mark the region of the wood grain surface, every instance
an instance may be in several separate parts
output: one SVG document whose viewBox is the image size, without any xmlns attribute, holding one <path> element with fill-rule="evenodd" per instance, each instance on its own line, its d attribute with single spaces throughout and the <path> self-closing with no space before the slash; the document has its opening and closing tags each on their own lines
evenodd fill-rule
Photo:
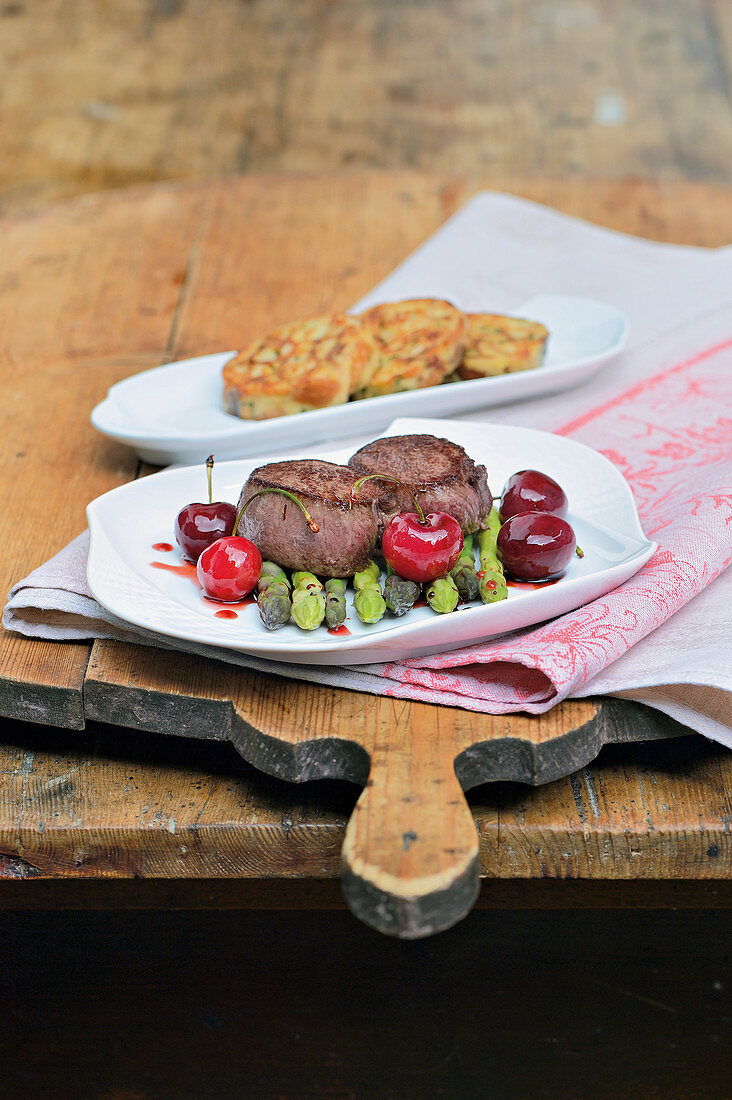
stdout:
<svg viewBox="0 0 732 1100">
<path fill-rule="evenodd" d="M 631 3 L 625 0 L 457 0 L 445 4 L 422 0 L 352 0 L 342 4 L 321 0 L 111 0 L 105 3 L 17 0 L 0 6 L 0 68 L 9 75 L 0 116 L 0 205 L 15 211 L 89 191 L 169 179 L 201 179 L 250 171 L 324 171 L 348 168 L 407 168 L 541 177 L 629 176 L 728 183 L 732 177 L 732 13 L 726 0 L 673 0 L 667 3 Z"/>
<path fill-rule="evenodd" d="M 554 813 L 541 798 L 533 826 L 523 810 L 491 825 L 493 810 L 475 831 L 461 791 L 490 777 L 544 783 L 588 763 L 606 741 L 670 736 L 680 728 L 643 708 L 593 700 L 567 704 L 540 718 L 489 716 L 250 676 L 221 665 L 103 641 L 85 646 L 52 646 L 3 633 L 0 651 L 3 714 L 80 728 L 85 719 L 201 738 L 229 738 L 256 766 L 294 780 L 340 774 L 367 786 L 344 836 L 342 815 L 304 826 L 291 813 L 298 796 L 285 786 L 274 822 L 265 801 L 252 820 L 242 812 L 241 793 L 227 774 L 195 785 L 187 771 L 170 769 L 138 799 L 125 755 L 98 768 L 94 754 L 82 764 L 86 779 L 67 790 L 64 767 L 8 765 L 2 812 L 2 852 L 34 876 L 332 875 L 344 841 L 347 898 L 363 918 L 408 936 L 446 926 L 467 910 L 475 896 L 477 869 L 492 875 L 498 862 L 510 877 L 714 877 L 729 869 L 728 766 L 720 756 L 718 782 L 700 781 L 654 804 L 654 826 L 637 774 L 603 806 L 596 789 L 572 776 Z M 0 572 L 7 587 L 82 529 L 87 499 L 135 475 L 138 466 L 128 451 L 92 433 L 87 412 L 113 382 L 155 362 L 235 345 L 267 324 L 320 309 L 345 307 L 361 295 L 482 185 L 510 190 L 600 222 L 658 238 L 718 245 L 730 237 L 729 192 L 705 186 L 624 182 L 560 183 L 380 173 L 296 178 L 252 177 L 202 186 L 166 185 L 83 199 L 4 224 L 0 279 L 8 306 L 0 330 L 3 428 L 14 447 L 4 455 L 2 479 L 9 492 L 22 493 L 22 507 L 0 513 Z M 421 800 L 414 798 L 415 745 L 429 746 L 420 781 Z M 487 753 L 467 752 L 475 743 L 491 747 Z"/>
<path fill-rule="evenodd" d="M 0 523 L 4 545 L 0 561 L 0 589 L 6 593 L 13 582 L 54 554 L 85 526 L 84 506 L 89 499 L 135 476 L 138 461 L 125 447 L 102 447 L 89 422 L 90 409 L 104 397 L 110 385 L 125 375 L 155 365 L 164 357 L 201 204 L 200 195 L 160 193 L 110 198 L 101 212 L 93 197 L 19 220 L 6 219 L 0 231 L 4 247 L 0 251 L 0 431 L 9 444 L 3 449 L 1 474 L 4 497 L 13 507 L 3 508 Z M 52 645 L 3 632 L 0 648 L 0 707 L 3 713 L 27 720 L 47 721 L 79 728 L 84 723 L 81 689 L 88 658 L 88 645 Z"/>
<path fill-rule="evenodd" d="M 317 883 L 338 877 L 347 825 L 359 795 L 358 785 L 340 780 L 314 781 L 295 785 L 269 776 L 242 760 L 230 744 L 167 737 L 91 722 L 80 732 L 5 722 L 0 757 L 0 855 L 3 904 L 30 906 L 48 902 L 54 880 L 67 882 L 63 896 L 73 908 L 75 896 L 93 905 L 93 893 L 73 890 L 100 880 L 108 884 L 97 905 L 121 896 L 110 892 L 114 881 L 130 880 L 132 906 L 151 905 L 150 898 L 176 898 L 174 879 L 195 883 L 177 896 L 196 906 L 211 904 L 210 898 L 252 898 L 255 903 L 288 906 L 307 905 L 307 889 L 285 892 L 269 880 L 308 880 L 317 905 L 326 895 Z M 732 777 L 730 754 L 698 737 L 609 747 L 580 772 L 536 788 L 514 783 L 486 783 L 467 795 L 477 829 L 481 874 L 487 879 L 484 903 L 562 904 L 562 897 L 607 906 L 632 898 L 654 904 L 682 904 L 710 887 L 709 904 L 731 903 L 730 836 Z M 553 881 L 558 888 L 553 895 L 546 886 Z M 680 732 L 669 720 L 668 733 Z M 526 880 L 526 894 L 516 887 Z M 501 887 L 494 900 L 493 883 Z"/>
</svg>

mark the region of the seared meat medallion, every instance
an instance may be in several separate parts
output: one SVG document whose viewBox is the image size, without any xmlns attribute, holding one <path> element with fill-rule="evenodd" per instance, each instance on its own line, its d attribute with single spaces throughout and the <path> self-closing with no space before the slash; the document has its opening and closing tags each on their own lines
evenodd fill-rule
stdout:
<svg viewBox="0 0 732 1100">
<path fill-rule="evenodd" d="M 263 557 L 291 569 L 309 571 L 324 577 L 347 577 L 366 567 L 380 534 L 375 498 L 377 494 L 368 484 L 350 508 L 350 493 L 358 474 L 348 467 L 316 459 L 298 459 L 267 464 L 254 470 L 243 486 L 238 503 L 239 508 L 259 490 L 275 488 L 285 490 L 295 495 L 309 511 L 319 530 L 312 532 L 299 506 L 280 493 L 268 493 L 255 499 L 241 518 L 236 533 L 250 539 L 259 549 Z"/>
<path fill-rule="evenodd" d="M 443 511 L 453 516 L 460 524 L 465 534 L 473 533 L 480 527 L 482 519 L 490 512 L 493 499 L 488 486 L 485 467 L 474 462 L 462 447 L 443 438 L 417 434 L 380 438 L 364 446 L 349 459 L 349 465 L 359 476 L 378 473 L 395 477 L 410 489 L 425 513 Z M 378 486 L 378 505 L 382 528 L 395 513 L 414 510 L 409 495 L 398 486 L 388 482 L 375 480 L 364 485 L 360 492 L 366 491 L 371 486 Z"/>
<path fill-rule="evenodd" d="M 476 464 L 460 445 L 429 435 L 411 435 L 380 438 L 360 449 L 345 466 L 313 458 L 307 458 L 270 463 L 253 470 L 242 488 L 238 508 L 262 489 L 280 489 L 295 495 L 309 512 L 319 531 L 313 532 L 297 503 L 277 492 L 269 492 L 254 499 L 241 518 L 236 533 L 252 540 L 264 557 L 292 570 L 306 570 L 324 577 L 348 577 L 365 568 L 377 547 L 384 528 L 394 514 L 414 509 L 409 495 L 396 484 L 375 479 L 360 487 L 351 505 L 351 490 L 359 476 L 376 472 L 397 478 L 414 493 L 425 513 L 443 511 L 455 517 L 466 534 L 476 531 L 491 509 L 492 501 L 484 466 Z"/>
</svg>

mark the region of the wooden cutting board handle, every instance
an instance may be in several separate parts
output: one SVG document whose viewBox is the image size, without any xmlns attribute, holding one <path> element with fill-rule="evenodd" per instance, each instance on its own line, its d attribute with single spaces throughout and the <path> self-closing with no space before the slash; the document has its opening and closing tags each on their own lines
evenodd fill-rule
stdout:
<svg viewBox="0 0 732 1100">
<path fill-rule="evenodd" d="M 342 878 L 345 897 L 354 914 L 377 930 L 407 938 L 420 938 L 450 927 L 470 912 L 479 891 L 478 836 L 476 826 L 453 768 L 457 752 L 450 721 L 442 731 L 432 709 L 416 704 L 404 713 L 408 720 L 397 739 L 392 729 L 388 743 L 372 746 L 370 776 L 348 824 L 342 851 Z"/>
</svg>

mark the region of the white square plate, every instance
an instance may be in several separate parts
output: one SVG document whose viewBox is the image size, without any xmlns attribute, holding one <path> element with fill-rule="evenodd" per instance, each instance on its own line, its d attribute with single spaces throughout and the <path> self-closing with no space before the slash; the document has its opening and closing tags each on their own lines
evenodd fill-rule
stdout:
<svg viewBox="0 0 732 1100">
<path fill-rule="evenodd" d="M 458 648 L 559 616 L 603 595 L 639 571 L 657 547 L 643 533 L 630 488 L 616 467 L 600 454 L 573 440 L 536 430 L 481 423 L 401 419 L 391 425 L 386 434 L 432 433 L 461 444 L 475 461 L 486 465 L 490 488 L 497 495 L 509 474 L 523 468 L 540 468 L 560 483 L 569 497 L 571 523 L 585 557 L 574 559 L 559 582 L 535 588 L 509 588 L 509 599 L 491 605 L 469 604 L 448 615 L 437 615 L 428 607 L 416 608 L 400 619 L 387 614 L 377 625 L 363 625 L 354 612 L 349 590 L 347 635 L 330 636 L 325 627 L 306 633 L 291 624 L 272 634 L 262 626 L 256 605 L 239 606 L 231 620 L 215 616 L 220 606 L 206 600 L 192 578 L 152 564 L 181 565 L 179 552 L 157 553 L 153 544 L 174 543 L 173 522 L 178 510 L 189 501 L 204 499 L 205 477 L 203 465 L 163 471 L 119 487 L 89 504 L 87 511 L 91 535 L 87 577 L 95 599 L 120 619 L 165 636 L 295 663 L 342 665 L 390 661 Z M 236 502 L 242 485 L 253 468 L 279 456 L 218 463 L 214 472 L 214 498 Z M 318 457 L 344 463 L 352 451 L 340 449 Z"/>
<path fill-rule="evenodd" d="M 213 451 L 218 459 L 262 454 L 381 430 L 397 415 L 447 416 L 476 409 L 544 395 L 576 385 L 620 353 L 627 339 L 628 319 L 617 308 L 591 299 L 561 295 L 538 295 L 524 302 L 511 313 L 545 324 L 550 332 L 544 364 L 535 369 L 362 400 L 313 411 L 259 421 L 244 421 L 223 410 L 221 369 L 238 352 L 230 351 L 184 360 L 139 373 L 111 387 L 107 397 L 91 413 L 92 424 L 105 435 L 133 447 L 143 460 L 158 465 L 201 462 Z"/>
</svg>

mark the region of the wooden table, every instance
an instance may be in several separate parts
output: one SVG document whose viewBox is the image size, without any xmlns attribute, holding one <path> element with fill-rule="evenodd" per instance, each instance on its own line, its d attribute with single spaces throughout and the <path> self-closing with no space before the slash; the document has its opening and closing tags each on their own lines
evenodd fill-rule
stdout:
<svg viewBox="0 0 732 1100">
<path fill-rule="evenodd" d="M 253 676 L 219 664 L 116 643 L 59 645 L 3 633 L 0 652 L 0 713 L 5 716 L 0 762 L 0 906 L 337 905 L 341 844 L 358 788 L 338 780 L 294 786 L 266 776 L 239 759 L 226 738 L 243 729 L 266 739 L 269 732 L 307 730 L 309 736 L 339 735 L 359 724 L 377 752 L 379 739 L 395 729 L 450 729 L 476 741 L 521 740 L 536 747 L 534 779 L 543 783 L 540 747 L 548 741 L 566 748 L 584 730 L 581 770 L 536 789 L 506 782 L 477 788 L 471 795 L 486 905 L 716 905 L 729 902 L 731 756 L 696 737 L 609 749 L 589 763 L 605 742 L 676 737 L 686 731 L 663 716 L 632 703 L 592 700 L 565 704 L 538 718 L 488 716 Z M 133 372 L 169 360 L 240 344 L 268 323 L 351 304 L 482 186 L 509 190 L 606 225 L 659 239 L 717 245 L 732 235 L 729 192 L 703 185 L 435 177 L 413 172 L 302 177 L 256 176 L 203 185 L 165 184 L 80 199 L 3 223 L 0 262 L 3 462 L 0 567 L 5 590 L 82 530 L 87 500 L 143 472 L 132 453 L 94 433 L 87 416 L 111 384 Z M 189 737 L 169 740 L 143 732 L 150 729 Z"/>
<path fill-rule="evenodd" d="M 314 0 L 208 4 L 204 17 L 196 4 L 182 0 L 127 0 L 122 4 L 5 3 L 1 10 L 0 71 L 13 71 L 12 109 L 0 112 L 0 210 L 17 211 L 91 191 L 165 180 L 199 180 L 241 172 L 285 172 L 420 168 L 444 172 L 513 172 L 530 177 L 625 176 L 729 182 L 732 172 L 732 11 L 725 0 L 686 0 L 666 4 L 630 3 L 626 0 L 513 0 L 509 5 L 472 0 L 432 5 L 420 0 L 350 0 L 346 5 Z"/>
</svg>

